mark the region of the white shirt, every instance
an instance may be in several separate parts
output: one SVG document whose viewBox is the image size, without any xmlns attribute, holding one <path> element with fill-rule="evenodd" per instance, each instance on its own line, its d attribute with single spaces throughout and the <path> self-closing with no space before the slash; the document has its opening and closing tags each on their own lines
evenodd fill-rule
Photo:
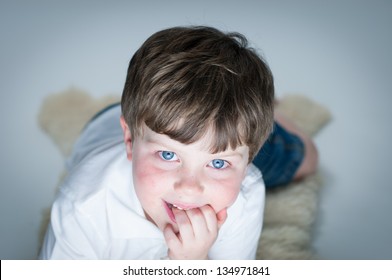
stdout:
<svg viewBox="0 0 392 280">
<path fill-rule="evenodd" d="M 67 163 L 68 175 L 62 184 L 52 208 L 51 219 L 39 257 L 43 259 L 162 259 L 166 258 L 168 249 L 161 231 L 152 223 L 146 219 L 144 212 L 134 190 L 132 179 L 132 164 L 127 158 L 119 118 L 121 113 L 119 105 L 110 109 L 88 124 L 75 145 L 73 153 Z M 228 217 L 221 229 L 217 238 L 209 253 L 209 259 L 254 259 L 262 226 L 265 197 L 265 188 L 260 171 L 251 164 L 248 168 L 247 174 L 242 184 L 240 193 L 234 204 L 228 210 Z"/>
</svg>

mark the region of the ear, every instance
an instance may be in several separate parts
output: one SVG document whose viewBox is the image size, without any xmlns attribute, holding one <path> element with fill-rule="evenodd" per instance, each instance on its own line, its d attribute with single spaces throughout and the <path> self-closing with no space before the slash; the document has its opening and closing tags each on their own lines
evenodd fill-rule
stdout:
<svg viewBox="0 0 392 280">
<path fill-rule="evenodd" d="M 131 134 L 128 126 L 123 116 L 120 117 L 120 122 L 123 132 L 124 142 L 126 147 L 126 151 L 128 160 L 132 161 L 132 147 Z"/>
</svg>

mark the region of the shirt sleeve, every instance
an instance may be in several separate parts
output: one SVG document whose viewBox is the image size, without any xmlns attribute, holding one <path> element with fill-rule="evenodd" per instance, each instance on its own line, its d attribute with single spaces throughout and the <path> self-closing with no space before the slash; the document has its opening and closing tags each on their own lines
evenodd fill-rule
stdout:
<svg viewBox="0 0 392 280">
<path fill-rule="evenodd" d="M 252 164 L 249 169 L 248 174 L 245 179 L 239 196 L 234 204 L 229 208 L 227 220 L 220 230 L 218 237 L 209 254 L 209 259 L 255 259 L 258 244 L 262 228 L 265 199 L 265 186 L 260 173 Z"/>
<path fill-rule="evenodd" d="M 68 198 L 63 195 L 57 199 L 53 206 L 51 216 L 51 221 L 48 228 L 39 257 L 41 259 L 90 259 L 100 259 L 102 256 L 105 244 L 99 234 L 99 232 L 87 215 L 80 211 Z"/>
<path fill-rule="evenodd" d="M 79 163 L 92 152 L 96 153 L 114 145 L 123 142 L 122 134 L 123 135 L 120 123 L 121 110 L 120 106 L 116 106 L 95 118 L 95 119 L 88 123 L 81 133 L 73 146 L 72 152 L 66 163 L 66 169 L 69 171 Z"/>
</svg>

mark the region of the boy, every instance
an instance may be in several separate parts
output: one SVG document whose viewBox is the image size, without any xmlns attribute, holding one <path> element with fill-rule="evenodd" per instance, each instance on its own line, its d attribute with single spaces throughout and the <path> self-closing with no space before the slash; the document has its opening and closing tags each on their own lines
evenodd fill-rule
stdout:
<svg viewBox="0 0 392 280">
<path fill-rule="evenodd" d="M 148 39 L 135 54 L 131 60 L 121 102 L 121 113 L 118 106 L 111 107 L 94 118 L 86 127 L 76 144 L 68 163 L 68 174 L 53 205 L 51 219 L 40 256 L 45 259 L 245 259 L 255 258 L 256 248 L 262 225 L 265 191 L 261 173 L 251 162 L 272 130 L 274 93 L 272 74 L 267 66 L 246 44 L 246 39 L 238 34 L 225 34 L 210 27 L 178 27 L 157 32 Z"/>
</svg>

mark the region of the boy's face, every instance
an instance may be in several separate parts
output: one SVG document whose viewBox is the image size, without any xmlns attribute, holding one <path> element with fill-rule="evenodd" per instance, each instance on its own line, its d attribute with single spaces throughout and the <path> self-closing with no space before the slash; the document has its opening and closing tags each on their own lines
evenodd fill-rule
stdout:
<svg viewBox="0 0 392 280">
<path fill-rule="evenodd" d="M 228 150 L 214 154 L 209 152 L 211 141 L 211 133 L 207 133 L 204 137 L 192 144 L 183 144 L 170 138 L 165 135 L 156 133 L 144 125 L 142 135 L 131 141 L 129 129 L 122 117 L 120 122 L 123 127 L 128 159 L 132 161 L 134 187 L 137 195 L 145 212 L 147 218 L 162 230 L 170 223 L 174 230 L 178 231 L 174 215 L 175 209 L 186 210 L 202 207 L 208 205 L 217 213 L 233 204 L 237 197 L 240 190 L 241 183 L 244 178 L 248 164 L 249 149 L 246 145 L 238 147 L 234 150 Z"/>
</svg>

